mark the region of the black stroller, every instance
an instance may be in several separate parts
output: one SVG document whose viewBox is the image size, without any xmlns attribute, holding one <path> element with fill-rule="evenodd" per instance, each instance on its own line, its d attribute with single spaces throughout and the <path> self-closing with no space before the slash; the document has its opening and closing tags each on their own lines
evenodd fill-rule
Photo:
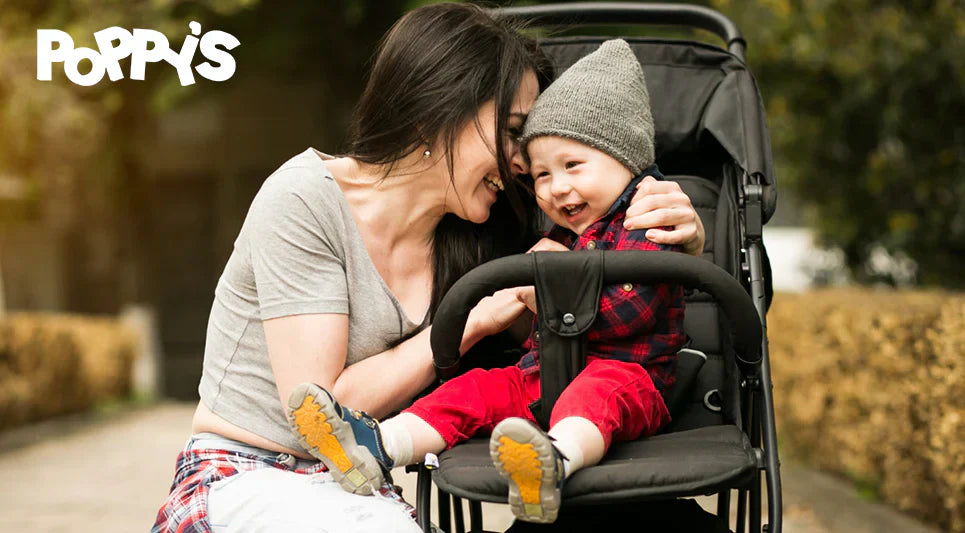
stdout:
<svg viewBox="0 0 965 533">
<path fill-rule="evenodd" d="M 585 364 L 585 332 L 597 313 L 601 284 L 668 281 L 688 287 L 685 328 L 694 349 L 680 352 L 675 386 L 666 399 L 674 422 L 658 436 L 614 445 L 600 464 L 577 472 L 565 485 L 563 510 L 589 505 L 603 513 L 643 502 L 670 501 L 680 497 L 717 494 L 717 516 L 729 523 L 732 491 L 737 490 L 737 532 L 781 532 L 781 492 L 765 322 L 770 287 L 767 259 L 761 240 L 762 226 L 776 210 L 776 186 L 763 107 L 754 79 L 744 63 L 744 42 L 734 22 L 709 8 L 685 5 L 621 3 L 572 3 L 501 9 L 502 14 L 527 19 L 538 25 L 601 24 L 668 24 L 708 29 L 727 42 L 727 50 L 698 42 L 647 38 L 627 38 L 646 74 L 656 127 L 657 160 L 664 174 L 679 183 L 697 209 L 706 230 L 706 243 L 702 258 L 667 252 L 610 252 L 538 253 L 501 258 L 474 269 L 452 287 L 437 312 L 431 339 L 435 362 L 441 378 L 451 377 L 459 363 L 458 349 L 467 314 L 479 299 L 507 286 L 536 285 L 539 297 L 542 400 L 537 419 L 546 426 L 554 400 Z M 431 484 L 438 486 L 439 526 L 448 532 L 455 517 L 455 531 L 465 531 L 461 498 L 469 500 L 471 531 L 483 531 L 481 502 L 506 502 L 508 487 L 491 463 L 487 439 L 473 439 L 440 455 L 438 467 L 418 466 L 417 510 L 421 527 L 430 532 Z M 559 73 L 609 37 L 555 37 L 540 42 Z M 762 470 L 766 479 L 768 524 L 761 526 Z M 564 514 L 557 525 L 566 529 Z"/>
</svg>

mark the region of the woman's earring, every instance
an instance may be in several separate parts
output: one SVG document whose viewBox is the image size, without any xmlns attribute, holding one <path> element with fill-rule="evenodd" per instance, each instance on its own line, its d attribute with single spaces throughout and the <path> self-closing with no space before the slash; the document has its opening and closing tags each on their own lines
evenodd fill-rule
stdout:
<svg viewBox="0 0 965 533">
<path fill-rule="evenodd" d="M 428 148 L 424 151 L 423 155 L 424 159 L 429 159 L 431 156 L 431 152 Z"/>
</svg>

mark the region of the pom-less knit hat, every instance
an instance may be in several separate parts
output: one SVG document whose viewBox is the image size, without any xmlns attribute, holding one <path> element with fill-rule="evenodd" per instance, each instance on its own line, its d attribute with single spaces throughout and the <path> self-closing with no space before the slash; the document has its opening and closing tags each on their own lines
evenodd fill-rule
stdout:
<svg viewBox="0 0 965 533">
<path fill-rule="evenodd" d="M 648 93 L 642 67 L 627 43 L 620 39 L 605 41 L 597 50 L 579 60 L 559 76 L 539 97 L 529 114 L 521 140 L 521 147 L 524 154 L 530 140 L 540 136 L 559 136 L 573 139 L 605 152 L 625 165 L 635 176 L 654 163 L 654 128 Z"/>
</svg>

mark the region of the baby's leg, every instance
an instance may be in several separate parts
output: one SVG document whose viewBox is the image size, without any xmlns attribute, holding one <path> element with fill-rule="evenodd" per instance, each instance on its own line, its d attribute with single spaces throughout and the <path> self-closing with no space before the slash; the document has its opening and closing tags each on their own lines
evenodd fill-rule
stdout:
<svg viewBox="0 0 965 533">
<path fill-rule="evenodd" d="M 365 413 L 357 410 L 343 408 L 329 392 L 316 384 L 304 383 L 295 387 L 289 397 L 286 411 L 291 429 L 305 450 L 326 465 L 332 476 L 345 490 L 358 494 L 369 494 L 383 483 L 384 476 L 383 471 L 388 471 L 393 465 L 383 446 L 377 421 Z"/>
<path fill-rule="evenodd" d="M 421 461 L 427 452 L 441 452 L 447 444 L 434 428 L 415 415 L 404 413 L 381 424 L 365 413 L 341 406 L 329 392 L 315 384 L 305 383 L 296 387 L 289 398 L 288 415 L 293 433 L 308 452 L 325 464 L 335 480 L 351 493 L 367 494 L 382 483 L 384 472 L 396 466 L 402 466 Z"/>
<path fill-rule="evenodd" d="M 646 370 L 640 364 L 594 358 L 561 395 L 554 406 L 551 418 L 549 434 L 556 439 L 556 448 L 569 459 L 563 462 L 567 477 L 582 467 L 595 465 L 600 461 L 613 440 L 631 440 L 643 435 L 652 435 L 669 421 L 669 414 L 663 399 Z"/>
<path fill-rule="evenodd" d="M 427 453 L 439 453 L 446 449 L 446 443 L 438 431 L 421 418 L 412 413 L 405 412 L 386 420 L 380 424 L 383 441 L 386 451 L 393 460 L 395 466 L 404 466 L 422 461 Z"/>
<path fill-rule="evenodd" d="M 399 415 L 381 423 L 381 431 L 387 452 L 394 460 L 396 466 L 423 461 L 426 453 L 438 453 L 469 438 L 478 432 L 490 433 L 497 422 L 509 417 L 530 416 L 527 406 L 538 395 L 538 380 L 525 381 L 518 367 L 507 367 L 487 370 L 475 369 L 446 382 L 431 393 L 418 400 L 408 409 Z"/>
<path fill-rule="evenodd" d="M 539 395 L 539 379 L 526 379 L 516 366 L 486 370 L 474 369 L 445 383 L 431 393 L 419 399 L 402 413 L 413 415 L 433 428 L 444 439 L 446 449 L 464 441 L 478 433 L 489 434 L 499 421 L 512 417 L 533 418 L 527 406 Z M 422 460 L 415 449 L 414 460 Z"/>
</svg>

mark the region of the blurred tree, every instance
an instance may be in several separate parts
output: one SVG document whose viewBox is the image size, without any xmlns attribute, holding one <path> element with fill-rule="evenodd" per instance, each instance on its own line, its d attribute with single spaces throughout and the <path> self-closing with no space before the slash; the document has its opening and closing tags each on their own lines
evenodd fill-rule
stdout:
<svg viewBox="0 0 965 533">
<path fill-rule="evenodd" d="M 878 0 L 711 0 L 710 4 L 735 19 L 748 40 L 748 60 L 764 94 L 782 185 L 789 185 L 805 205 L 824 245 L 840 246 L 857 281 L 894 281 L 894 272 L 882 268 L 876 258 L 882 249 L 897 257 L 906 256 L 915 262 L 918 282 L 965 288 L 965 120 L 965 3 L 959 0 L 882 1 Z"/>
<path fill-rule="evenodd" d="M 321 101 L 332 102 L 324 119 L 329 134 L 322 146 L 336 147 L 345 132 L 351 110 L 363 81 L 363 72 L 377 40 L 405 8 L 405 0 L 312 0 L 275 5 L 257 0 L 49 0 L 0 0 L 0 241 L 5 227 L 27 220 L 35 228 L 43 228 L 45 236 L 70 265 L 72 279 L 89 286 L 94 270 L 103 278 L 117 275 L 109 265 L 136 256 L 143 245 L 131 223 L 138 199 L 142 195 L 143 154 L 151 148 L 143 143 L 162 116 L 196 99 L 217 99 L 246 80 L 272 79 L 283 85 L 318 85 Z M 61 64 L 54 63 L 52 81 L 37 81 L 37 29 L 60 29 L 72 36 L 75 47 L 97 47 L 92 34 L 110 26 L 156 29 L 167 36 L 172 50 L 179 51 L 190 21 L 200 21 L 203 31 L 218 29 L 236 35 L 242 44 L 231 52 L 238 67 L 230 82 L 216 83 L 196 76 L 196 85 L 181 87 L 174 68 L 166 64 L 148 64 L 144 82 L 128 79 L 130 59 L 120 61 L 126 79 L 82 87 L 69 82 Z M 101 304 L 84 295 L 69 304 L 72 310 L 110 312 L 120 299 L 117 280 L 105 279 Z M 86 72 L 90 64 L 84 60 L 79 71 Z M 206 60 L 196 53 L 194 66 Z M 126 290 L 125 298 L 141 297 Z"/>
<path fill-rule="evenodd" d="M 67 81 L 62 64 L 54 64 L 52 82 L 36 80 L 36 29 L 61 29 L 72 36 L 76 47 L 96 47 L 92 33 L 111 26 L 155 29 L 168 36 L 172 50 L 179 50 L 191 20 L 201 21 L 204 30 L 220 29 L 241 37 L 243 45 L 232 51 L 238 65 L 236 76 L 270 76 L 304 80 L 325 79 L 336 100 L 348 104 L 336 110 L 338 127 L 343 124 L 361 86 L 363 70 L 377 39 L 406 7 L 406 0 L 308 1 L 287 3 L 283 7 L 254 0 L 212 0 L 192 2 L 177 0 L 128 1 L 124 0 L 0 0 L 0 193 L 16 189 L 17 194 L 0 194 L 0 223 L 25 217 L 37 218 L 47 205 L 57 206 L 57 218 L 67 224 L 71 219 L 71 203 L 56 200 L 72 198 L 83 181 L 84 194 L 100 191 L 105 202 L 114 196 L 119 165 L 127 141 L 134 139 L 138 124 L 204 92 L 206 96 L 219 91 L 217 84 L 197 77 L 195 85 L 182 88 L 173 69 L 165 64 L 147 66 L 146 81 L 103 82 L 84 88 Z M 129 60 L 121 61 L 125 77 L 129 72 Z M 197 53 L 194 64 L 205 60 Z M 81 62 L 82 73 L 90 63 Z"/>
<path fill-rule="evenodd" d="M 91 271 L 98 271 L 104 279 L 117 274 L 109 267 L 131 251 L 128 197 L 131 173 L 125 164 L 134 134 L 148 121 L 140 102 L 174 75 L 174 69 L 161 65 L 149 65 L 145 81 L 106 81 L 87 87 L 75 85 L 66 78 L 62 63 L 54 63 L 51 82 L 37 80 L 37 29 L 65 30 L 73 39 L 75 47 L 97 48 L 93 33 L 112 26 L 156 29 L 167 36 L 172 49 L 178 50 L 188 30 L 189 14 L 178 0 L 125 1 L 119 0 L 0 0 L 0 188 L 15 194 L 0 194 L 0 231 L 25 220 L 35 230 L 32 239 L 41 239 L 68 265 L 59 275 L 76 277 L 81 283 L 70 285 L 64 297 L 72 311 L 116 312 L 118 284 L 116 279 L 92 280 Z M 230 15 L 251 4 L 251 0 L 217 0 L 207 4 L 206 11 L 215 15 Z M 71 289 L 76 285 L 95 287 L 73 304 Z M 129 76 L 129 60 L 123 60 L 122 69 L 125 77 Z M 83 73 L 92 67 L 88 60 L 78 66 Z"/>
<path fill-rule="evenodd" d="M 75 47 L 96 47 L 92 33 L 111 26 L 155 29 L 167 35 L 175 50 L 188 32 L 188 18 L 173 15 L 178 2 L 165 0 L 131 2 L 116 0 L 56 0 L 45 2 L 2 0 L 0 4 L 0 111 L 0 174 L 10 183 L 16 182 L 26 194 L 19 194 L 19 202 L 6 201 L 10 203 L 0 216 L 0 223 L 23 217 L 37 218 L 40 211 L 50 211 L 37 203 L 56 206 L 55 223 L 69 224 L 73 203 L 59 200 L 68 199 L 78 192 L 82 176 L 95 178 L 83 180 L 83 189 L 94 198 L 109 198 L 115 175 L 114 155 L 110 149 L 113 121 L 125 105 L 125 90 L 138 83 L 154 87 L 151 75 L 146 82 L 122 83 L 101 83 L 91 87 L 75 86 L 66 79 L 61 65 L 54 64 L 52 81 L 38 82 L 36 62 L 36 29 L 60 29 L 73 36 Z M 251 4 L 251 0 L 216 0 L 208 8 L 215 13 L 229 14 Z M 88 62 L 82 62 L 80 69 L 90 68 Z M 129 134 L 131 129 L 125 128 L 120 136 Z M 129 71 L 124 61 L 125 77 Z"/>
</svg>

